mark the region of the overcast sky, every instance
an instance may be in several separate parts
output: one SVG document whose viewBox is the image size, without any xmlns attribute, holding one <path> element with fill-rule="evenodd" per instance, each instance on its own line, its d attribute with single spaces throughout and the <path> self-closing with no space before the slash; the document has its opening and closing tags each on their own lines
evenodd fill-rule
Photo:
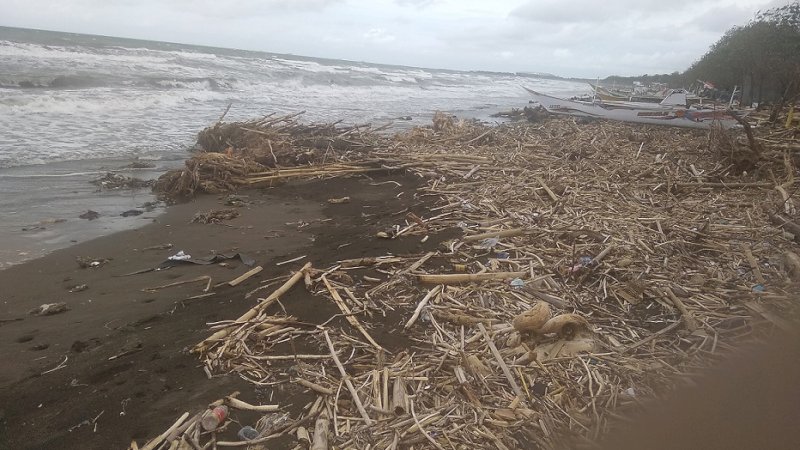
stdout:
<svg viewBox="0 0 800 450">
<path fill-rule="evenodd" d="M 696 59 L 731 26 L 748 22 L 756 11 L 789 2 L 777 0 L 365 0 L 0 0 L 0 25 L 99 34 L 393 64 L 452 69 L 545 72 L 564 76 L 601 77 L 613 74 L 632 75 L 683 70 Z"/>
</svg>

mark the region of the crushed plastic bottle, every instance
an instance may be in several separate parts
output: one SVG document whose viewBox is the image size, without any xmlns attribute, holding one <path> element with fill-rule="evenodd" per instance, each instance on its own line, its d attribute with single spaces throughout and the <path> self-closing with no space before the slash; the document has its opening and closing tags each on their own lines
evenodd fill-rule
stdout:
<svg viewBox="0 0 800 450">
<path fill-rule="evenodd" d="M 480 247 L 486 249 L 491 249 L 498 245 L 500 241 L 500 239 L 496 238 L 487 238 L 480 241 Z"/>
<path fill-rule="evenodd" d="M 239 438 L 245 441 L 249 441 L 254 440 L 258 438 L 260 433 L 254 428 L 250 426 L 244 426 L 239 430 L 238 435 Z"/>
<path fill-rule="evenodd" d="M 762 293 L 766 291 L 766 289 L 764 285 L 762 284 L 757 284 L 752 287 L 752 292 L 757 293 Z"/>
<path fill-rule="evenodd" d="M 510 286 L 518 289 L 524 287 L 525 284 L 523 280 L 519 278 L 516 278 L 512 280 L 511 279 Z"/>
</svg>

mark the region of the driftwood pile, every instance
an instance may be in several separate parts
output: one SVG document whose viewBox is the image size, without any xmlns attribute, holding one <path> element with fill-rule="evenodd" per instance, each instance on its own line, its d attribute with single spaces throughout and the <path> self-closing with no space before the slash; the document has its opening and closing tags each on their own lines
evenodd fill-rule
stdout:
<svg viewBox="0 0 800 450">
<path fill-rule="evenodd" d="M 388 139 L 378 133 L 386 127 L 374 127 L 370 125 L 342 126 L 338 124 L 303 124 L 295 120 L 302 112 L 278 117 L 271 115 L 255 121 L 230 123 L 218 122 L 200 132 L 195 147 L 199 151 L 186 162 L 186 168 L 170 171 L 160 177 L 153 188 L 156 193 L 168 199 L 178 199 L 192 196 L 196 193 L 219 193 L 256 185 L 270 185 L 290 178 L 315 177 L 326 175 L 336 176 L 348 173 L 361 173 L 375 168 L 376 162 L 367 161 L 364 155 L 377 147 L 386 147 Z M 358 161 L 353 164 L 340 164 L 351 160 Z"/>
<path fill-rule="evenodd" d="M 578 125 L 570 119 L 552 119 L 540 124 L 488 127 L 439 115 L 432 128 L 418 128 L 373 147 L 365 159 L 394 161 L 428 179 L 418 195 L 435 200 L 425 217 L 412 216 L 378 238 L 424 240 L 446 230 L 461 229 L 460 236 L 430 253 L 345 260 L 321 267 L 304 266 L 247 294 L 249 299 L 272 291 L 238 319 L 210 324 L 212 334 L 193 348 L 209 376 L 234 373 L 259 388 L 280 391 L 285 404 L 242 405 L 234 398 L 217 403 L 265 412 L 248 440 L 217 440 L 216 433 L 199 427 L 205 410 L 188 420 L 189 413 L 145 448 L 267 447 L 278 441 L 286 448 L 548 448 L 592 442 L 608 430 L 614 420 L 645 399 L 660 396 L 746 339 L 755 339 L 775 327 L 786 328 L 797 304 L 793 297 L 800 279 L 800 264 L 794 182 L 796 141 L 757 130 L 758 156 L 744 168 L 730 158 L 737 152 L 752 152 L 752 141 L 725 134 L 600 122 Z M 285 313 L 281 303 L 289 291 L 302 289 L 340 312 L 321 322 Z"/>
</svg>

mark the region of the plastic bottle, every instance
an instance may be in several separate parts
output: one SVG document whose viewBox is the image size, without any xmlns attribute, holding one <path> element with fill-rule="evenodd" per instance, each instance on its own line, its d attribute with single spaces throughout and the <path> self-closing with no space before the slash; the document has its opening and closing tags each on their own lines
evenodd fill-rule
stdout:
<svg viewBox="0 0 800 450">
<path fill-rule="evenodd" d="M 212 431 L 216 429 L 219 425 L 225 421 L 228 416 L 229 411 L 227 406 L 222 405 L 216 407 L 212 410 L 206 412 L 203 416 L 201 420 L 202 426 L 204 430 L 208 431 Z"/>
<path fill-rule="evenodd" d="M 245 441 L 249 441 L 258 438 L 259 434 L 257 430 L 250 426 L 244 426 L 239 430 L 238 435 L 239 438 Z"/>
</svg>

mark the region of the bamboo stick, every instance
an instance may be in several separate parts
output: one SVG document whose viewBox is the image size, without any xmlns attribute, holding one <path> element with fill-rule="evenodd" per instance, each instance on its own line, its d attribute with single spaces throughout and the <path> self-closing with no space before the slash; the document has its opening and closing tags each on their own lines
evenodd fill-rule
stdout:
<svg viewBox="0 0 800 450">
<path fill-rule="evenodd" d="M 405 383 L 403 377 L 399 376 L 395 378 L 392 391 L 391 408 L 395 415 L 402 415 L 406 413 L 407 407 L 407 396 L 405 388 Z"/>
<path fill-rule="evenodd" d="M 512 374 L 485 328 L 483 324 L 479 322 L 477 325 L 488 345 L 491 351 L 515 393 L 519 398 L 523 398 L 523 393 Z"/>
<path fill-rule="evenodd" d="M 529 272 L 523 271 L 519 272 L 493 272 L 474 274 L 420 274 L 416 275 L 420 282 L 434 284 L 455 284 L 471 282 L 476 282 L 494 280 L 500 280 L 512 278 L 524 278 Z"/>
<path fill-rule="evenodd" d="M 364 419 L 367 425 L 371 425 L 374 423 L 367 413 L 352 383 L 336 353 L 334 346 L 330 338 L 327 330 L 324 330 L 324 336 L 328 345 L 331 355 L 341 375 L 344 382 L 351 394 L 358 410 Z"/>
<path fill-rule="evenodd" d="M 329 421 L 327 414 L 324 410 L 317 419 L 315 423 L 315 426 L 311 450 L 328 450 L 328 443 Z"/>
<path fill-rule="evenodd" d="M 371 336 L 352 313 L 348 306 L 345 303 L 338 293 L 330 284 L 324 274 L 321 278 L 332 297 L 339 308 L 345 316 L 346 320 L 363 335 L 372 346 L 379 350 L 385 350 L 378 344 L 377 344 Z"/>
<path fill-rule="evenodd" d="M 328 396 L 333 395 L 333 390 L 312 382 L 306 380 L 301 378 L 295 379 L 295 382 L 300 385 L 310 389 L 314 391 Z"/>
<path fill-rule="evenodd" d="M 525 230 L 521 228 L 517 228 L 513 229 L 500 230 L 493 232 L 487 232 L 473 235 L 465 236 L 462 240 L 466 242 L 471 242 L 478 241 L 489 238 L 513 237 L 523 235 L 525 232 Z"/>
<path fill-rule="evenodd" d="M 153 450 L 161 444 L 166 438 L 168 436 L 182 424 L 189 416 L 189 412 L 184 412 L 176 422 L 168 429 L 160 435 L 155 438 L 146 444 L 141 450 Z"/>
<path fill-rule="evenodd" d="M 436 295 L 441 291 L 442 287 L 443 286 L 439 285 L 431 289 L 418 304 L 413 314 L 404 326 L 404 330 L 406 330 L 412 326 L 418 318 L 421 312 L 424 307 L 432 297 Z"/>
<path fill-rule="evenodd" d="M 253 405 L 244 401 L 238 399 L 230 396 L 226 398 L 226 402 L 230 407 L 243 410 L 262 412 L 274 412 L 279 410 L 281 408 L 277 405 Z"/>
<path fill-rule="evenodd" d="M 257 266 L 252 269 L 248 271 L 240 276 L 228 282 L 228 285 L 232 287 L 236 286 L 241 283 L 255 275 L 259 273 L 263 270 L 263 266 Z"/>
<path fill-rule="evenodd" d="M 674 294 L 670 288 L 664 288 L 665 291 L 668 297 L 680 312 L 683 318 L 684 323 L 687 329 L 691 332 L 696 331 L 698 327 L 696 320 L 692 314 L 688 310 L 683 302 Z"/>
<path fill-rule="evenodd" d="M 311 267 L 311 262 L 307 263 L 281 286 L 260 303 L 255 306 L 238 318 L 235 322 L 240 323 L 246 322 L 257 316 L 259 313 L 267 308 L 281 296 L 290 290 L 303 276 L 305 271 Z M 207 350 L 210 345 L 225 338 L 232 331 L 233 325 L 218 331 L 195 346 L 191 351 L 193 353 L 201 353 Z"/>
</svg>

